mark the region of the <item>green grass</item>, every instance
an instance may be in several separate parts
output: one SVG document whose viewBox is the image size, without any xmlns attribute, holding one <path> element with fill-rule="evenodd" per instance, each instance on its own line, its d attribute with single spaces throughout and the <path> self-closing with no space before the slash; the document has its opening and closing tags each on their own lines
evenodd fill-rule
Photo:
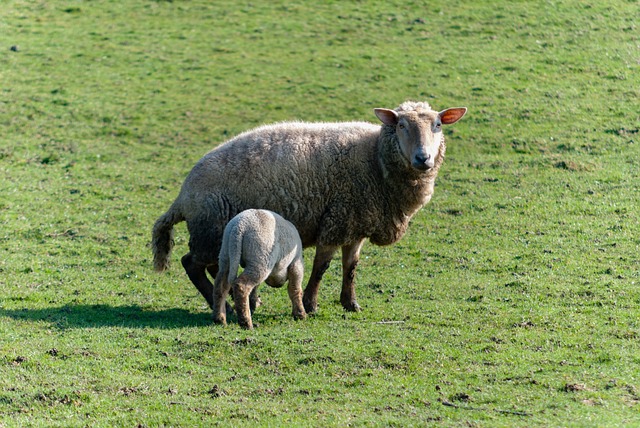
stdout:
<svg viewBox="0 0 640 428">
<path fill-rule="evenodd" d="M 238 423 L 271 426 L 640 426 L 640 226 L 637 215 L 640 186 L 640 63 L 637 2 L 405 2 L 350 1 L 304 2 L 158 1 L 7 1 L 0 11 L 0 426 L 206 426 Z M 448 152 L 432 202 L 415 217 L 405 238 L 391 248 L 365 245 L 356 283 L 362 313 L 344 313 L 339 303 L 340 262 L 334 261 L 321 287 L 318 314 L 301 323 L 290 319 L 290 304 L 284 291 L 262 287 L 263 306 L 254 315 L 258 329 L 248 333 L 232 323 L 226 328 L 211 325 L 210 312 L 178 263 L 189 239 L 183 223 L 178 227 L 172 270 L 160 275 L 153 273 L 149 246 L 151 225 L 174 199 L 185 176 L 202 154 L 229 137 L 262 123 L 296 119 L 314 121 L 373 120 L 372 107 L 394 107 L 406 99 L 428 100 L 435 108 L 469 106 L 468 116 L 447 130 Z M 304 253 L 309 273 L 313 250 Z"/>
</svg>

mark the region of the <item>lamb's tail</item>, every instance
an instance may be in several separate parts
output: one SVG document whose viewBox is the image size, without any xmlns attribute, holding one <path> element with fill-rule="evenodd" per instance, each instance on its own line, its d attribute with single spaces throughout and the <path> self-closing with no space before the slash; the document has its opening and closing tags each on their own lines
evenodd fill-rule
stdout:
<svg viewBox="0 0 640 428">
<path fill-rule="evenodd" d="M 238 273 L 241 263 L 243 241 L 244 235 L 235 233 L 230 235 L 231 245 L 226 247 L 228 260 L 227 259 L 228 267 L 228 271 L 227 275 L 228 283 L 232 285 L 235 281 L 237 279 Z"/>
<path fill-rule="evenodd" d="M 174 203 L 167 212 L 157 219 L 154 225 L 152 235 L 152 249 L 154 256 L 154 269 L 160 272 L 166 270 L 169 266 L 169 258 L 174 244 L 173 235 L 173 226 L 178 223 L 186 219 Z"/>
</svg>

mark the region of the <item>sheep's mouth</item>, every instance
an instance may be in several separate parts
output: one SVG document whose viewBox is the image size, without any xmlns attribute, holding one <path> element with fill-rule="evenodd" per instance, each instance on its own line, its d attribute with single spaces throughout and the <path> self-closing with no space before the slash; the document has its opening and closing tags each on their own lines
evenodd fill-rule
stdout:
<svg viewBox="0 0 640 428">
<path fill-rule="evenodd" d="M 434 166 L 434 163 L 429 161 L 425 162 L 419 162 L 415 160 L 411 164 L 414 169 L 415 169 L 422 172 L 431 170 Z"/>
</svg>

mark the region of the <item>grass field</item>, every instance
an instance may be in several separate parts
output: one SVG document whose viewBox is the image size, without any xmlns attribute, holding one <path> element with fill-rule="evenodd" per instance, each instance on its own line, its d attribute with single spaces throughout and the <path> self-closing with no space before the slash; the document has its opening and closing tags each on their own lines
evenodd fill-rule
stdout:
<svg viewBox="0 0 640 428">
<path fill-rule="evenodd" d="M 0 426 L 208 426 L 240 423 L 267 426 L 640 426 L 640 227 L 638 216 L 640 185 L 640 9 L 636 1 L 564 2 L 299 1 L 4 0 L 0 16 Z M 286 291 L 262 287 L 263 305 L 253 317 L 259 328 L 248 333 L 232 323 L 226 328 L 212 325 L 210 312 L 179 264 L 188 247 L 185 224 L 178 226 L 172 269 L 163 275 L 151 271 L 150 226 L 172 203 L 187 172 L 204 153 L 235 134 L 263 123 L 295 119 L 314 121 L 374 120 L 373 107 L 393 108 L 406 99 L 427 100 L 437 109 L 467 105 L 468 116 L 447 130 L 448 150 L 432 202 L 416 215 L 405 238 L 391 248 L 365 244 L 356 282 L 362 313 L 345 313 L 339 303 L 340 263 L 336 260 L 324 277 L 317 314 L 302 323 L 292 320 Z M 308 275 L 314 249 L 304 251 Z"/>
</svg>

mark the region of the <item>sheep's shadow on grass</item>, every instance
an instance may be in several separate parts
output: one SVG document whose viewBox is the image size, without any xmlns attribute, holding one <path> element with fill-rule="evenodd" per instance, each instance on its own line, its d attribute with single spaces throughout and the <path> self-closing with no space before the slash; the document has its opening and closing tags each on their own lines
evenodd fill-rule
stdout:
<svg viewBox="0 0 640 428">
<path fill-rule="evenodd" d="M 113 327 L 173 329 L 189 327 L 207 326 L 212 324 L 211 314 L 200 312 L 196 313 L 183 309 L 148 310 L 137 305 L 113 306 L 101 304 L 97 305 L 78 305 L 70 304 L 65 306 L 36 309 L 27 308 L 15 309 L 0 309 L 0 316 L 18 320 L 42 322 L 47 322 L 60 329 Z"/>
</svg>

